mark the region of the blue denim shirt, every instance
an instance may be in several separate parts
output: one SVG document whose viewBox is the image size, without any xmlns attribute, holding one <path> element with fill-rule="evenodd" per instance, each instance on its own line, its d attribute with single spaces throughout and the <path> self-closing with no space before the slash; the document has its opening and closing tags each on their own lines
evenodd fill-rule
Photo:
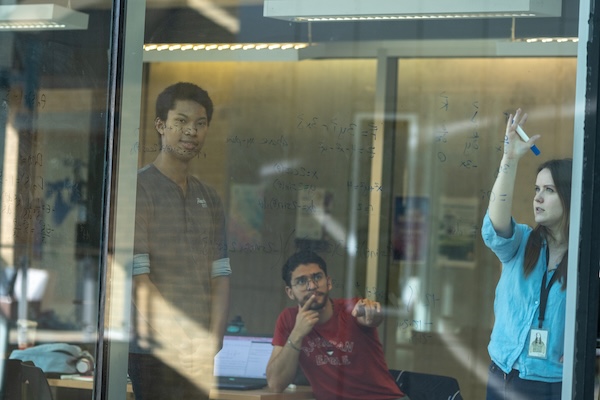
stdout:
<svg viewBox="0 0 600 400">
<path fill-rule="evenodd" d="M 566 292 L 561 289 L 561 282 L 555 282 L 550 290 L 542 328 L 548 330 L 547 359 L 528 357 L 529 336 L 531 328 L 538 328 L 538 322 L 541 282 L 547 266 L 546 251 L 546 243 L 544 243 L 536 267 L 527 278 L 523 271 L 523 263 L 526 244 L 532 228 L 526 225 L 512 222 L 512 238 L 503 238 L 496 234 L 487 212 L 482 225 L 482 236 L 485 243 L 496 255 L 502 263 L 502 272 L 496 288 L 494 305 L 495 321 L 488 347 L 489 354 L 493 362 L 506 373 L 510 372 L 517 362 L 520 378 L 548 382 L 562 382 L 562 359 L 564 348 L 565 307 Z"/>
</svg>

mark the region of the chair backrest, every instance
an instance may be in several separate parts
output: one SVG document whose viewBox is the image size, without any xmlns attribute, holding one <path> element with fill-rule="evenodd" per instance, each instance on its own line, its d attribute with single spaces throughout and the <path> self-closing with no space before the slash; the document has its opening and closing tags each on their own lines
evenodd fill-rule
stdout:
<svg viewBox="0 0 600 400">
<path fill-rule="evenodd" d="M 455 378 L 446 376 L 422 373 L 400 370 L 390 370 L 392 376 L 401 390 L 409 396 L 411 400 L 463 400 L 460 390 L 458 382 Z"/>
<path fill-rule="evenodd" d="M 21 360 L 16 360 L 6 359 L 2 361 L 3 367 L 2 380 L 2 384 L 0 392 L 0 400 L 21 400 L 22 398 L 21 394 L 22 390 L 21 375 Z"/>
<path fill-rule="evenodd" d="M 23 389 L 25 393 L 25 399 L 38 400 L 53 400 L 51 390 L 47 378 L 42 370 L 34 365 L 23 362 L 21 365 L 21 376 L 23 385 Z"/>
<path fill-rule="evenodd" d="M 0 400 L 53 400 L 52 393 L 46 377 L 43 371 L 31 363 L 15 359 L 4 360 L 4 369 L 3 384 L 0 396 Z"/>
</svg>

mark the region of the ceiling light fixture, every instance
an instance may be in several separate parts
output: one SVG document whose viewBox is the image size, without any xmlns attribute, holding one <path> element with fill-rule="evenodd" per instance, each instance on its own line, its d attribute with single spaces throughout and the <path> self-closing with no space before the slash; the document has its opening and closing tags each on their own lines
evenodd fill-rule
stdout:
<svg viewBox="0 0 600 400">
<path fill-rule="evenodd" d="M 143 58 L 144 62 L 185 62 L 208 61 L 298 61 L 299 57 L 299 52 L 310 46 L 306 43 L 208 43 L 204 44 L 200 43 L 167 43 L 163 44 L 143 44 L 144 53 Z"/>
<path fill-rule="evenodd" d="M 363 21 L 374 20 L 379 21 L 398 20 L 486 18 L 545 17 L 557 17 L 561 15 L 561 0 L 420 0 L 416 1 L 404 0 L 314 0 L 264 0 L 263 16 L 267 17 L 298 22 L 329 21 Z"/>
<path fill-rule="evenodd" d="M 18 5 L 0 5 L 0 31 L 28 31 L 51 30 L 83 30 L 88 28 L 88 15 L 84 13 L 68 8 L 52 4 L 22 4 Z"/>
<path fill-rule="evenodd" d="M 305 43 L 236 43 L 232 44 L 223 43 L 219 44 L 145 44 L 143 47 L 146 52 L 158 51 L 158 52 L 166 50 L 171 51 L 184 51 L 191 50 L 195 51 L 200 50 L 233 50 L 262 50 L 266 49 L 271 50 L 296 50 L 305 48 L 309 45 Z"/>
</svg>

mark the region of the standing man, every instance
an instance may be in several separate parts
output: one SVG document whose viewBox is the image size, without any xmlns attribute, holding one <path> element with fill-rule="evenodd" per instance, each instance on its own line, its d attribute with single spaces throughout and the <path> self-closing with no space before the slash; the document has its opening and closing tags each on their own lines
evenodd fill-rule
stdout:
<svg viewBox="0 0 600 400">
<path fill-rule="evenodd" d="M 331 278 L 327 276 L 326 262 L 314 252 L 301 251 L 291 256 L 282 268 L 282 277 L 286 284 L 285 290 L 289 298 L 299 303 L 296 307 L 287 308 L 278 316 L 273 341 L 274 348 L 267 367 L 267 378 L 270 389 L 281 392 L 292 382 L 299 364 L 310 383 L 316 398 L 320 400 L 377 400 L 408 399 L 400 390 L 389 372 L 376 328 L 384 320 L 380 303 L 366 299 L 329 299 L 329 292 L 332 287 Z"/>
<path fill-rule="evenodd" d="M 212 382 L 212 369 L 214 356 L 221 346 L 225 330 L 229 305 L 229 277 L 231 270 L 227 253 L 224 210 L 217 193 L 189 173 L 190 162 L 199 155 L 207 135 L 213 111 L 213 104 L 206 91 L 191 83 L 178 83 L 166 88 L 157 98 L 155 126 L 161 140 L 161 148 L 156 160 L 138 171 L 133 270 L 133 304 L 135 337 L 130 346 L 129 369 L 136 400 L 164 399 L 207 399 Z"/>
</svg>

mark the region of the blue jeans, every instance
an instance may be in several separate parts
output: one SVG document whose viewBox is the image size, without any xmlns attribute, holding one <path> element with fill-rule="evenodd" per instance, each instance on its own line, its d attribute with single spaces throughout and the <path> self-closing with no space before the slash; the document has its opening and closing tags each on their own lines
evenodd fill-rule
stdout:
<svg viewBox="0 0 600 400">
<path fill-rule="evenodd" d="M 487 387 L 486 400 L 561 400 L 562 382 L 552 383 L 523 379 L 519 378 L 519 371 L 514 369 L 508 374 L 504 373 L 496 364 L 492 362 L 489 368 L 489 375 Z"/>
</svg>

